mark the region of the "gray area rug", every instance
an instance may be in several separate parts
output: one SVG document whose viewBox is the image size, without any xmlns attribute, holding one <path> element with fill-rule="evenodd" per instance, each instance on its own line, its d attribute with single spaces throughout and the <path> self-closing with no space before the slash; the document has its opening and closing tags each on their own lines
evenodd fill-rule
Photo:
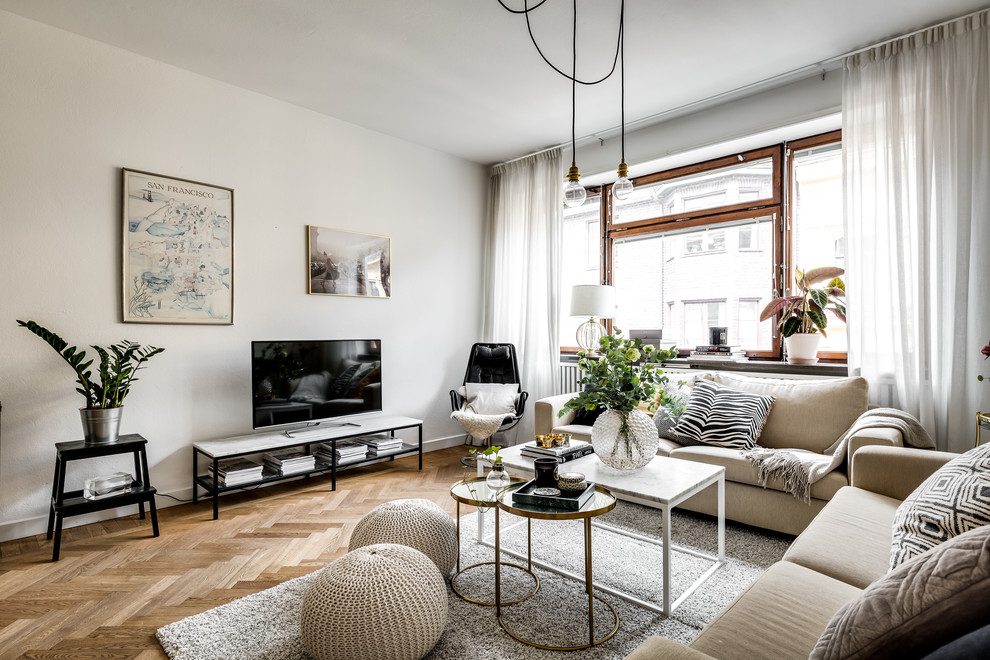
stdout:
<svg viewBox="0 0 990 660">
<path fill-rule="evenodd" d="M 299 620 L 301 601 L 311 581 L 310 574 L 176 622 L 156 631 L 159 641 L 171 660 L 309 660 L 301 640 Z M 727 562 L 668 618 L 606 594 L 601 594 L 618 612 L 621 626 L 614 637 L 596 648 L 568 653 L 567 658 L 623 658 L 649 636 L 658 635 L 686 643 L 766 569 L 781 558 L 793 537 L 730 523 L 726 524 Z M 542 584 L 537 594 L 522 603 L 503 608 L 503 621 L 520 636 L 557 647 L 582 643 L 588 636 L 587 596 L 579 582 L 536 568 Z M 560 653 L 529 647 L 509 637 L 499 626 L 492 608 L 466 602 L 448 590 L 450 607 L 447 628 L 428 659 L 489 658 L 493 660 L 560 658 Z M 601 529 L 593 530 L 593 567 L 596 581 L 654 602 L 661 600 L 660 547 Z M 583 575 L 583 525 L 578 521 L 559 522 L 533 521 L 533 557 Z M 716 525 L 712 518 L 674 511 L 672 525 L 674 543 L 713 554 L 717 550 Z M 660 538 L 660 511 L 620 501 L 617 508 L 599 520 L 653 538 Z M 494 601 L 493 567 L 477 567 L 457 578 L 458 589 L 477 600 Z M 672 562 L 674 598 L 710 566 L 712 562 L 675 551 Z M 462 566 L 493 559 L 493 549 L 475 542 L 477 513 L 462 516 Z M 532 579 L 522 571 L 503 569 L 503 600 L 512 600 L 531 591 Z M 526 552 L 526 523 L 506 532 L 514 517 L 506 515 L 503 520 L 503 547 Z M 615 623 L 605 605 L 595 602 L 596 638 L 607 634 Z M 492 532 L 494 515 L 485 515 L 487 531 Z M 525 562 L 504 555 L 503 561 Z"/>
</svg>

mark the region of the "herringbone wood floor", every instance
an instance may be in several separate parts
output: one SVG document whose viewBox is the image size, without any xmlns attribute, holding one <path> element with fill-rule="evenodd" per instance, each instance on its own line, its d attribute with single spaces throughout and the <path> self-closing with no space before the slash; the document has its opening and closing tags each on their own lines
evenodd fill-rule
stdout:
<svg viewBox="0 0 990 660">
<path fill-rule="evenodd" d="M 220 520 L 212 521 L 211 503 L 184 504 L 159 510 L 161 536 L 152 538 L 150 521 L 132 516 L 65 530 L 59 562 L 51 562 L 51 544 L 41 535 L 0 544 L 0 658 L 95 658 L 148 660 L 166 658 L 153 634 L 158 627 L 313 571 L 347 552 L 347 544 L 355 522 L 378 504 L 400 498 L 425 498 L 437 502 L 453 516 L 456 504 L 448 495 L 449 485 L 466 475 L 458 460 L 467 452 L 461 446 L 424 454 L 423 470 L 418 472 L 416 456 L 339 472 L 336 491 L 330 491 L 330 477 L 293 481 L 250 492 L 229 494 L 221 498 Z"/>
</svg>

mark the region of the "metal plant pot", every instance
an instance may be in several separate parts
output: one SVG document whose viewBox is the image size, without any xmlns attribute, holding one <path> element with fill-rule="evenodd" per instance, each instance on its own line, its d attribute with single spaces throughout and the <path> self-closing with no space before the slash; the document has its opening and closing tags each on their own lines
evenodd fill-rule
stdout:
<svg viewBox="0 0 990 660">
<path fill-rule="evenodd" d="M 118 441 L 122 408 L 94 409 L 82 408 L 80 411 L 84 432 L 86 444 L 109 444 Z"/>
</svg>

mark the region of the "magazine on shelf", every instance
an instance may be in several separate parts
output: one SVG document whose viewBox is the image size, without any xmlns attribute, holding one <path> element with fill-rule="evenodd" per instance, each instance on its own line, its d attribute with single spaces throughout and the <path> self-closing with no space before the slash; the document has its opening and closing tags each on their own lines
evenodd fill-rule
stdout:
<svg viewBox="0 0 990 660">
<path fill-rule="evenodd" d="M 264 461 L 270 463 L 277 465 L 281 465 L 285 463 L 303 462 L 308 458 L 312 457 L 304 451 L 300 450 L 292 450 L 290 451 L 264 454 Z"/>
<path fill-rule="evenodd" d="M 235 474 L 245 472 L 260 472 L 262 469 L 262 464 L 250 459 L 244 458 L 232 458 L 230 459 L 222 459 L 218 461 L 218 470 L 221 475 L 228 474 Z M 213 463 L 211 462 L 208 467 L 211 472 L 213 471 Z"/>
</svg>

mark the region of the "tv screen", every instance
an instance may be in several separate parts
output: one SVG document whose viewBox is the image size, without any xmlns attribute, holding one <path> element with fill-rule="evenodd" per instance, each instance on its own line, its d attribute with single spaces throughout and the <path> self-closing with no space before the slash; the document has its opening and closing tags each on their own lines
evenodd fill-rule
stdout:
<svg viewBox="0 0 990 660">
<path fill-rule="evenodd" d="M 355 340 L 267 341 L 252 341 L 253 429 L 326 420 L 349 415 L 382 411 L 381 342 L 376 339 Z"/>
</svg>

